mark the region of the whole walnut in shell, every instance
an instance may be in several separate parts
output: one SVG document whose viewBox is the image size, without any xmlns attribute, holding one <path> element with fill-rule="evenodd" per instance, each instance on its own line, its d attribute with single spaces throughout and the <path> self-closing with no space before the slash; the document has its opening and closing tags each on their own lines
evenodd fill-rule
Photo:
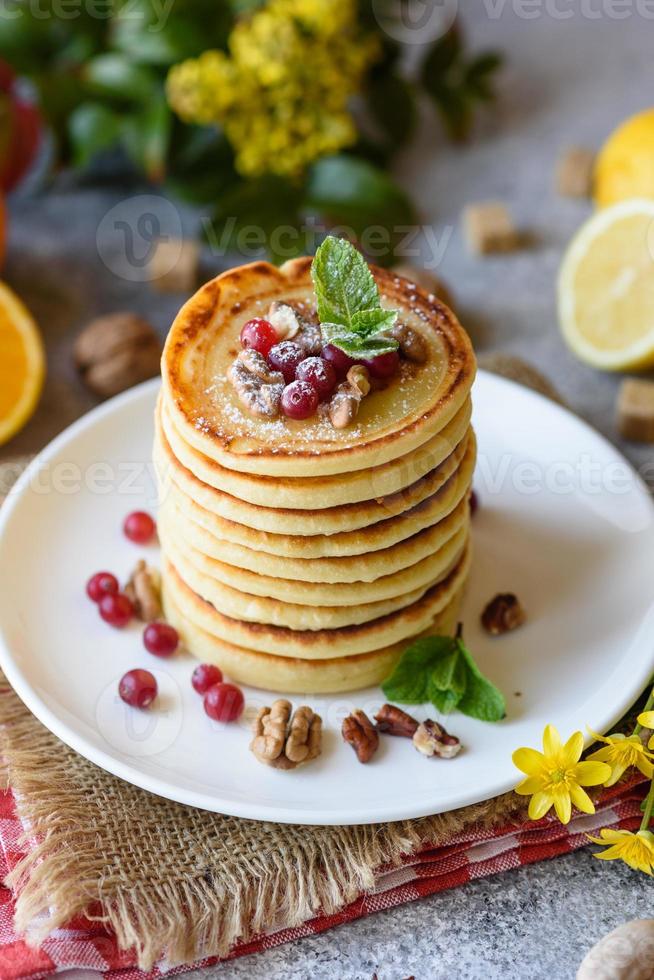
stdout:
<svg viewBox="0 0 654 980">
<path fill-rule="evenodd" d="M 93 319 L 77 338 L 73 350 L 74 361 L 86 385 L 95 393 L 103 397 L 109 397 L 158 374 L 161 354 L 161 344 L 157 335 L 150 323 L 138 315 L 127 312 L 118 312 Z"/>
</svg>

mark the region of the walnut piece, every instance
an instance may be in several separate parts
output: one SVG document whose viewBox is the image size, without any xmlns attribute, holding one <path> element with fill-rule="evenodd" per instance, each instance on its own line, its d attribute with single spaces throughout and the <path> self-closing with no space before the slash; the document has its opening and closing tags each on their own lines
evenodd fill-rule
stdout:
<svg viewBox="0 0 654 980">
<path fill-rule="evenodd" d="M 278 301 L 273 301 L 270 306 L 266 317 L 275 329 L 278 336 L 279 340 L 292 339 L 297 335 L 301 328 L 299 320 L 295 310 L 289 304 Z"/>
<path fill-rule="evenodd" d="M 258 417 L 271 419 L 278 416 L 281 397 L 284 387 L 284 379 L 282 374 L 270 369 L 264 357 L 259 353 L 251 349 L 247 349 L 240 352 L 228 371 L 228 378 L 235 390 L 240 401 L 247 410 Z"/>
<path fill-rule="evenodd" d="M 428 353 L 426 342 L 420 334 L 407 325 L 402 323 L 398 323 L 388 332 L 391 337 L 398 341 L 401 355 L 406 359 L 415 363 L 422 364 L 426 362 Z"/>
<path fill-rule="evenodd" d="M 418 727 L 418 721 L 397 706 L 386 703 L 380 709 L 375 716 L 375 720 L 378 728 L 381 732 L 395 736 L 400 736 L 412 738 Z"/>
<path fill-rule="evenodd" d="M 353 422 L 358 414 L 360 402 L 370 392 L 370 376 L 365 366 L 354 365 L 349 369 L 346 381 L 338 386 L 329 403 L 328 412 L 330 420 L 334 428 L 339 429 L 345 428 Z"/>
<path fill-rule="evenodd" d="M 368 395 L 371 389 L 370 376 L 368 369 L 363 365 L 354 365 L 349 368 L 346 377 L 346 382 L 358 391 L 362 398 Z"/>
<path fill-rule="evenodd" d="M 163 615 L 160 594 L 160 580 L 159 573 L 153 568 L 148 566 L 144 560 L 139 560 L 136 565 L 125 587 L 124 592 L 132 602 L 137 617 L 141 620 L 148 623 L 162 619 Z"/>
<path fill-rule="evenodd" d="M 322 727 L 322 719 L 307 706 L 300 706 L 291 717 L 292 709 L 291 703 L 284 699 L 278 699 L 269 707 L 260 708 L 253 726 L 254 737 L 250 744 L 250 749 L 259 761 L 274 768 L 286 770 L 295 768 L 318 757 L 321 751 Z"/>
<path fill-rule="evenodd" d="M 458 738 L 449 734 L 439 723 L 429 719 L 419 724 L 413 736 L 414 747 L 423 754 L 429 757 L 437 756 L 441 758 L 452 758 L 457 755 L 461 748 L 461 744 Z"/>
<path fill-rule="evenodd" d="M 503 593 L 495 596 L 486 606 L 481 615 L 481 621 L 485 630 L 493 635 L 501 635 L 517 628 L 525 622 L 526 614 L 516 595 L 512 593 Z"/>
<path fill-rule="evenodd" d="M 109 397 L 158 374 L 160 365 L 161 345 L 158 337 L 151 324 L 138 315 L 128 312 L 119 312 L 97 318 L 89 323 L 76 339 L 73 350 L 75 364 L 86 385 L 95 393 L 103 397 Z"/>
<path fill-rule="evenodd" d="M 353 747 L 359 761 L 364 764 L 368 763 L 379 747 L 379 734 L 377 729 L 362 710 L 358 709 L 342 721 L 342 735 L 344 740 Z"/>
</svg>

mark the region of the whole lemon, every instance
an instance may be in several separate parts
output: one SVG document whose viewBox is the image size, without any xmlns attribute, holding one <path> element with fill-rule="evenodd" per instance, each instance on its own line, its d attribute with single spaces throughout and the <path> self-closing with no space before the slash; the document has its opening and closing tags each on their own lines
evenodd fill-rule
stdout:
<svg viewBox="0 0 654 980">
<path fill-rule="evenodd" d="M 605 207 L 623 200 L 633 198 L 654 198 L 654 109 L 648 109 L 629 118 L 612 133 L 599 153 L 596 162 L 594 180 L 594 198 L 597 207 Z"/>
</svg>

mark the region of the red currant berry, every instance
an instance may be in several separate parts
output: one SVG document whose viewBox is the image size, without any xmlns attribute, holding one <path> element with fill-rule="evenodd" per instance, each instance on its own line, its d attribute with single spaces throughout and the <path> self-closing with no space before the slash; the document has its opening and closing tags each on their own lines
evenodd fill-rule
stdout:
<svg viewBox="0 0 654 980">
<path fill-rule="evenodd" d="M 119 696 L 126 703 L 134 707 L 147 708 L 154 700 L 157 694 L 157 681 L 149 671 L 142 669 L 132 669 L 123 676 L 119 683 Z"/>
<path fill-rule="evenodd" d="M 479 499 L 478 495 L 474 489 L 471 492 L 469 500 L 470 513 L 473 517 L 479 508 Z"/>
<path fill-rule="evenodd" d="M 89 579 L 86 586 L 86 591 L 88 596 L 93 602 L 98 603 L 103 596 L 107 594 L 116 594 L 119 590 L 119 584 L 117 578 L 112 574 L 108 572 L 98 572 Z"/>
<path fill-rule="evenodd" d="M 148 513 L 141 511 L 136 511 L 129 514 L 124 521 L 123 528 L 125 536 L 134 543 L 141 544 L 146 544 L 154 537 L 156 530 L 156 525 L 154 520 Z"/>
<path fill-rule="evenodd" d="M 397 372 L 399 365 L 399 355 L 396 350 L 376 356 L 368 360 L 362 362 L 366 366 L 372 377 L 382 380 L 390 378 Z"/>
<path fill-rule="evenodd" d="M 278 336 L 272 324 L 267 319 L 256 317 L 246 322 L 241 331 L 240 336 L 240 340 L 243 347 L 247 349 L 253 349 L 266 358 L 272 346 L 278 342 Z"/>
<path fill-rule="evenodd" d="M 296 374 L 296 370 L 301 361 L 306 358 L 306 353 L 303 347 L 292 341 L 282 341 L 271 348 L 268 355 L 268 362 L 271 368 L 282 373 L 284 379 L 287 384 L 294 380 Z"/>
<path fill-rule="evenodd" d="M 285 387 L 281 397 L 281 407 L 283 412 L 287 417 L 297 420 L 306 419 L 315 413 L 320 399 L 315 388 L 306 381 L 295 381 Z"/>
<path fill-rule="evenodd" d="M 208 716 L 215 720 L 225 722 L 233 721 L 239 718 L 244 708 L 244 697 L 239 687 L 229 683 L 221 682 L 211 686 L 204 695 L 204 709 Z"/>
<path fill-rule="evenodd" d="M 311 356 L 305 359 L 298 366 L 296 373 L 297 380 L 307 382 L 316 390 L 321 401 L 329 397 L 333 391 L 337 382 L 336 371 L 332 363 L 320 357 Z"/>
<path fill-rule="evenodd" d="M 162 657 L 167 657 L 172 655 L 175 651 L 179 643 L 179 637 L 176 629 L 167 623 L 159 622 L 152 622 L 145 627 L 143 634 L 143 642 L 145 647 L 151 654 Z"/>
<path fill-rule="evenodd" d="M 216 666 L 211 664 L 199 664 L 194 670 L 191 679 L 192 686 L 197 693 L 204 695 L 211 686 L 221 683 L 223 679 L 222 671 Z"/>
<path fill-rule="evenodd" d="M 328 344 L 321 350 L 321 357 L 333 365 L 338 378 L 344 378 L 350 368 L 357 362 L 339 348 L 332 344 Z"/>
<path fill-rule="evenodd" d="M 121 593 L 113 594 L 109 593 L 104 595 L 100 600 L 99 605 L 99 610 L 101 618 L 110 625 L 119 628 L 124 628 L 130 621 L 133 615 L 133 606 L 129 598 L 125 595 Z"/>
</svg>

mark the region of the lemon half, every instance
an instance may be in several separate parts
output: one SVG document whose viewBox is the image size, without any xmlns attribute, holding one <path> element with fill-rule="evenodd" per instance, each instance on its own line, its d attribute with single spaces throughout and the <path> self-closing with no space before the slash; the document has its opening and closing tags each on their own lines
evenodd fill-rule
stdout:
<svg viewBox="0 0 654 980">
<path fill-rule="evenodd" d="M 36 407 L 42 389 L 45 372 L 45 357 L 40 333 L 34 319 L 19 299 L 4 283 L 0 282 L 0 445 L 7 441 L 28 421 Z"/>
<path fill-rule="evenodd" d="M 599 212 L 589 219 L 576 234 L 565 253 L 559 274 L 558 297 L 559 320 L 564 337 L 572 350 L 583 360 L 595 367 L 606 370 L 631 370 L 654 366 L 654 200 L 636 199 L 618 203 Z"/>
</svg>

